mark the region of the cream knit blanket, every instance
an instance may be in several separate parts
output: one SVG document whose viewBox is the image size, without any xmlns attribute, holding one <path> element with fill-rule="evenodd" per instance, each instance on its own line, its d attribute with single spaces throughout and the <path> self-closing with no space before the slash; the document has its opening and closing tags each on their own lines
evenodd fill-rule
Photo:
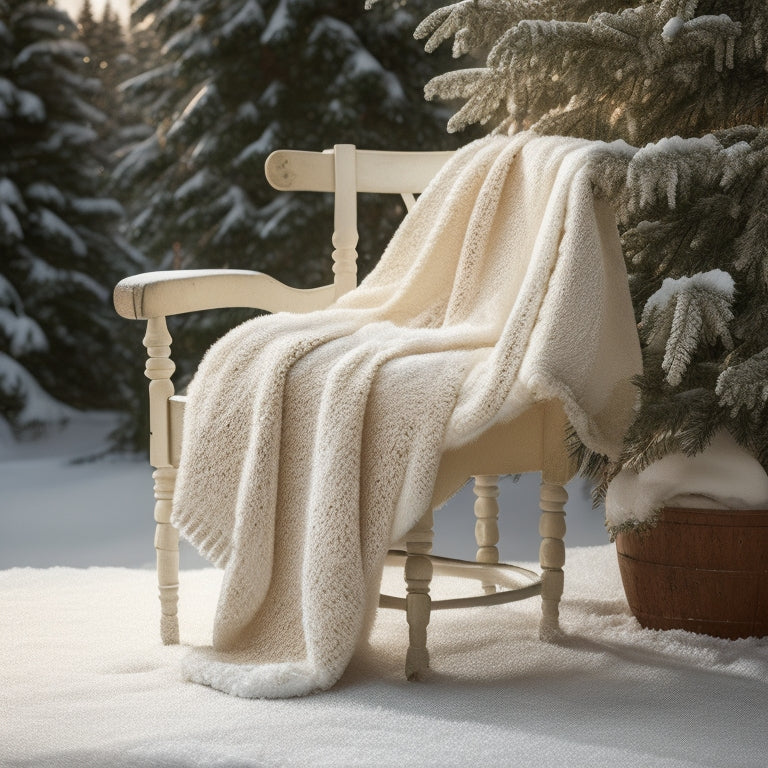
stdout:
<svg viewBox="0 0 768 768">
<path fill-rule="evenodd" d="M 538 399 L 559 398 L 582 440 L 593 449 L 614 455 L 635 399 L 627 380 L 641 369 L 639 349 L 614 217 L 607 203 L 594 199 L 589 174 L 590 156 L 609 150 L 606 144 L 526 134 L 485 138 L 460 150 L 438 175 L 400 226 L 377 267 L 361 285 L 325 310 L 307 315 L 282 313 L 250 321 L 234 329 L 209 350 L 189 388 L 173 521 L 206 558 L 225 570 L 214 627 L 213 648 L 194 649 L 184 664 L 188 679 L 244 697 L 289 697 L 331 687 L 344 671 L 375 607 L 383 559 L 390 543 L 401 538 L 429 508 L 442 450 L 469 442 L 498 421 L 513 418 Z"/>
</svg>

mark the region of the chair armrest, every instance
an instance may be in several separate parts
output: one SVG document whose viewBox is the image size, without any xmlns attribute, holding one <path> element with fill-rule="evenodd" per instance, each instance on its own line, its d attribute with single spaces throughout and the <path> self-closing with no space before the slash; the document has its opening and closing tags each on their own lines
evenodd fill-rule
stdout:
<svg viewBox="0 0 768 768">
<path fill-rule="evenodd" d="M 213 269 L 209 270 L 180 270 L 148 272 L 120 280 L 114 290 L 114 305 L 118 314 L 129 319 L 146 319 L 208 309 L 242 307 L 266 310 L 270 312 L 287 311 L 302 313 L 324 308 L 334 301 L 334 285 L 311 289 L 292 288 L 263 273 L 244 270 Z"/>
</svg>

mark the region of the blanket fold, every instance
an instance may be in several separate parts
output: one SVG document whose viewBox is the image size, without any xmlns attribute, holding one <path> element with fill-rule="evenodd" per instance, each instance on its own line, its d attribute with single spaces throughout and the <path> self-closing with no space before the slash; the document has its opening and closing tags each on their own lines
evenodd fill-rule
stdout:
<svg viewBox="0 0 768 768">
<path fill-rule="evenodd" d="M 208 351 L 189 390 L 172 521 L 202 554 L 225 571 L 214 627 L 213 648 L 194 649 L 184 662 L 187 678 L 239 696 L 278 697 L 301 695 L 330 687 L 343 673 L 374 609 L 376 590 L 388 544 L 404 535 L 429 508 L 442 452 L 474 440 L 492 425 L 515 417 L 537 400 L 558 398 L 582 440 L 592 449 L 615 455 L 635 399 L 629 379 L 640 370 L 640 353 L 614 216 L 606 202 L 594 199 L 589 173 L 589 158 L 611 149 L 607 144 L 528 134 L 488 137 L 459 150 L 426 190 L 401 225 L 374 271 L 354 290 L 325 310 L 307 315 L 282 313 L 249 321 L 230 332 Z"/>
</svg>

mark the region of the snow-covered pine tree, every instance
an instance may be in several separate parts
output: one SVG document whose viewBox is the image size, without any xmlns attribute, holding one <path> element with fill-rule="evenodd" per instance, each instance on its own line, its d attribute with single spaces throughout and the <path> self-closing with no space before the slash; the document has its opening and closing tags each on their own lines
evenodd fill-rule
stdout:
<svg viewBox="0 0 768 768">
<path fill-rule="evenodd" d="M 111 168 L 137 145 L 151 136 L 162 116 L 158 111 L 158 106 L 165 103 L 170 96 L 169 91 L 162 87 L 162 82 L 156 81 L 149 74 L 148 79 L 158 86 L 148 95 L 131 85 L 127 94 L 123 84 L 134 82 L 134 78 L 151 72 L 167 63 L 160 52 L 162 44 L 153 25 L 153 16 L 131 25 L 130 35 L 121 27 L 119 17 L 110 9 L 109 15 L 105 7 L 105 19 L 112 18 L 107 28 L 119 42 L 119 55 L 112 57 L 112 64 L 108 69 L 108 84 L 111 88 L 117 105 L 115 129 L 111 137 L 110 146 L 111 151 L 110 164 Z M 112 186 L 110 170 L 109 186 Z"/>
<path fill-rule="evenodd" d="M 367 13 L 362 0 L 234 0 L 230 2 L 147 0 L 134 11 L 135 22 L 154 17 L 155 27 L 164 42 L 162 63 L 123 86 L 133 103 L 144 100 L 157 126 L 155 134 L 132 149 L 114 171 L 115 187 L 132 213 L 131 228 L 133 239 L 160 266 L 258 268 L 290 284 L 308 286 L 328 282 L 330 269 L 331 199 L 318 195 L 276 194 L 264 180 L 263 163 L 270 151 L 280 147 L 320 150 L 345 141 L 367 148 L 448 148 L 459 143 L 444 133 L 445 108 L 423 102 L 422 84 L 450 61 L 449 57 L 432 61 L 412 39 L 412 31 L 427 7 L 422 0 L 405 3 L 392 0 Z M 360 267 L 362 273 L 381 252 L 404 210 L 394 197 L 368 198 L 360 203 Z M 207 346 L 233 319 L 209 313 L 195 322 L 196 334 L 179 334 L 174 356 L 183 364 L 183 339 L 196 335 L 196 347 Z"/>
<path fill-rule="evenodd" d="M 452 36 L 454 56 L 482 52 L 486 65 L 442 74 L 425 86 L 428 98 L 459 98 L 464 102 L 448 123 L 451 132 L 476 122 L 498 130 L 535 129 L 539 132 L 629 142 L 595 167 L 595 184 L 615 202 L 643 346 L 644 372 L 639 382 L 642 402 L 625 444 L 624 465 L 637 469 L 676 449 L 693 454 L 705 447 L 716 430 L 724 426 L 768 468 L 768 153 L 768 5 L 762 0 L 650 0 L 632 5 L 622 0 L 468 0 L 433 11 L 415 33 L 431 51 Z"/>
<path fill-rule="evenodd" d="M 91 0 L 83 0 L 81 7 L 76 20 L 79 37 L 89 49 L 89 53 L 87 54 L 88 64 L 92 60 L 93 52 L 92 46 L 88 44 L 96 39 L 97 23 L 93 11 Z"/>
<path fill-rule="evenodd" d="M 111 154 L 125 143 L 124 130 L 126 123 L 130 124 L 132 109 L 124 104 L 124 100 L 117 86 L 129 76 L 133 58 L 127 53 L 127 43 L 120 19 L 108 1 L 104 7 L 99 21 L 95 18 L 90 0 L 84 0 L 77 21 L 78 38 L 88 50 L 84 58 L 85 69 L 91 79 L 99 82 L 101 86 L 92 98 L 92 102 L 103 114 L 105 118 L 97 128 L 100 136 L 100 144 L 104 153 L 103 166 L 109 166 Z"/>
<path fill-rule="evenodd" d="M 126 51 L 126 42 L 124 32 L 119 17 L 112 7 L 109 1 L 104 6 L 100 20 L 96 20 L 91 0 L 84 0 L 77 18 L 78 37 L 88 49 L 85 60 L 89 74 L 97 76 L 111 77 L 112 83 L 116 85 L 120 78 L 119 74 L 112 75 L 115 69 L 114 62 Z"/>
<path fill-rule="evenodd" d="M 79 408 L 102 407 L 119 403 L 120 368 L 114 351 L 117 324 L 110 307 L 110 288 L 117 277 L 144 264 L 126 244 L 111 234 L 123 211 L 115 200 L 97 196 L 98 166 L 91 153 L 102 115 L 90 102 L 95 86 L 81 71 L 86 50 L 75 38 L 75 26 L 66 14 L 41 0 L 0 0 L 0 246 L 0 421 L 5 432 L 63 419 L 70 411 L 62 403 Z"/>
<path fill-rule="evenodd" d="M 127 45 L 125 33 L 119 16 L 112 6 L 111 1 L 106 1 L 99 24 L 99 39 L 98 48 L 101 61 L 99 65 L 114 87 L 122 79 L 122 75 L 117 64 L 126 51 Z"/>
</svg>

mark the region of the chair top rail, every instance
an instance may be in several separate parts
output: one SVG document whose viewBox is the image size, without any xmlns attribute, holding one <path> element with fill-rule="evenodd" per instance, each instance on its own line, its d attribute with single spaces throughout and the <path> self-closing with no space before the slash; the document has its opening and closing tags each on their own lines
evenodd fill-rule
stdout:
<svg viewBox="0 0 768 768">
<path fill-rule="evenodd" d="M 356 150 L 357 191 L 364 193 L 421 193 L 437 173 L 454 153 L 450 151 L 418 152 L 403 152 L 364 150 Z M 268 157 L 265 164 L 266 178 L 272 187 L 281 191 L 301 191 L 334 192 L 334 156 L 332 151 L 316 152 L 293 150 L 277 150 Z"/>
</svg>

